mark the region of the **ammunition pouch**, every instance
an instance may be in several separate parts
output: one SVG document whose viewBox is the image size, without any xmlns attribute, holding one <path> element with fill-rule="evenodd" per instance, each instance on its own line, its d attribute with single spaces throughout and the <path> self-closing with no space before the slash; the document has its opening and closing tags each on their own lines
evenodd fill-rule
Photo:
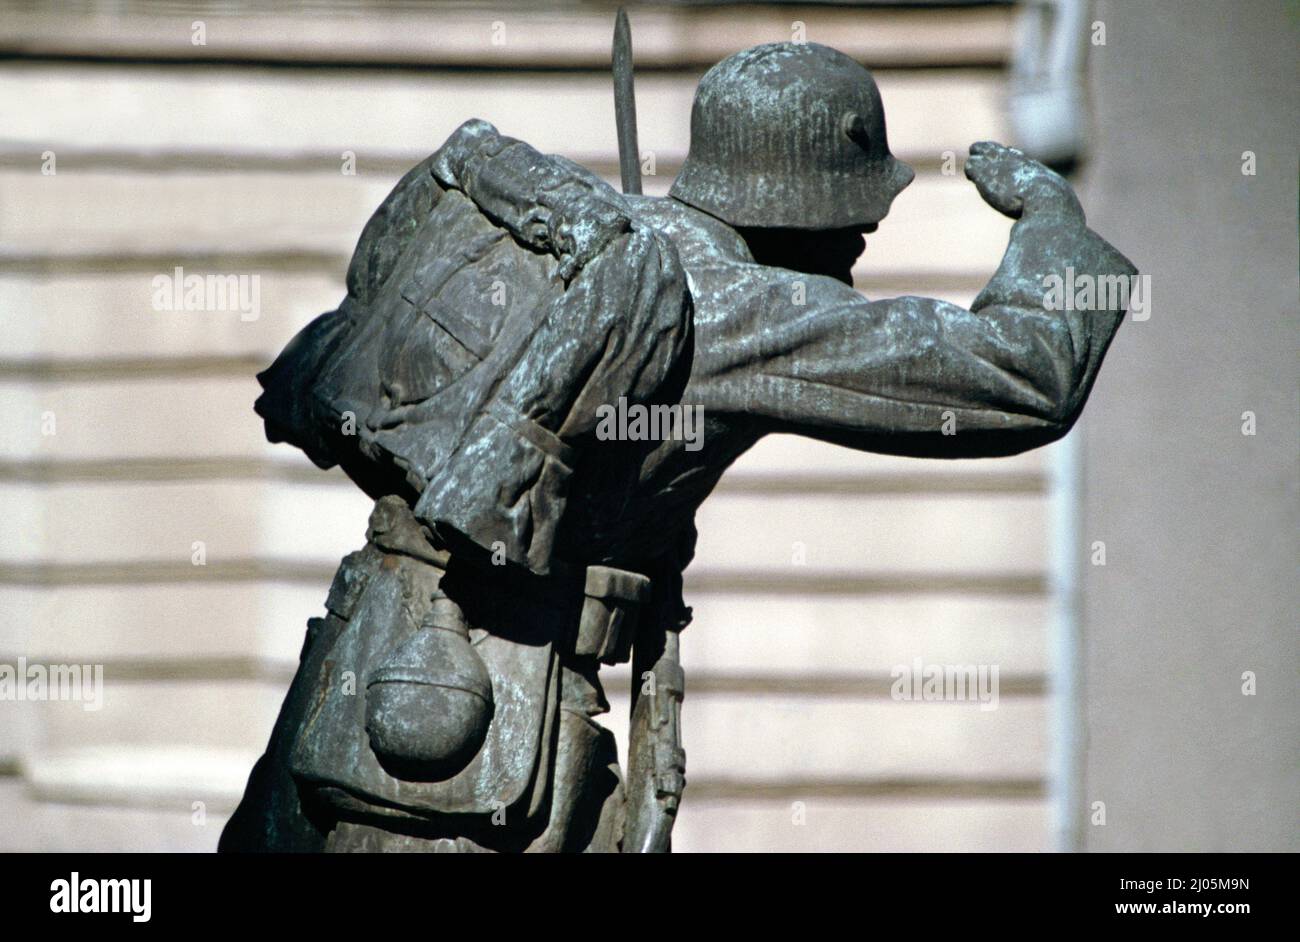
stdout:
<svg viewBox="0 0 1300 942">
<path fill-rule="evenodd" d="M 595 656 L 601 663 L 612 665 L 627 662 L 630 657 L 632 643 L 636 633 L 639 609 L 650 597 L 651 579 L 640 574 L 603 566 L 592 566 L 587 568 L 583 602 L 574 649 L 577 656 Z"/>
</svg>

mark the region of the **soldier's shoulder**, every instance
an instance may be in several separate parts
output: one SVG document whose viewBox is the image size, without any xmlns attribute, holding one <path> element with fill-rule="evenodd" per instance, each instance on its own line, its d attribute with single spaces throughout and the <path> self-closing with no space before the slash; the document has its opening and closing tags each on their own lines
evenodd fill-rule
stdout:
<svg viewBox="0 0 1300 942">
<path fill-rule="evenodd" d="M 706 291 L 697 290 L 710 285 L 723 292 L 732 305 L 739 303 L 743 297 L 785 292 L 792 286 L 814 291 L 818 296 L 834 297 L 845 292 L 855 296 L 854 289 L 826 276 L 812 275 L 756 262 L 739 232 L 723 221 L 672 197 L 625 196 L 637 225 L 655 229 L 672 243 L 696 287 L 697 303 Z"/>
<path fill-rule="evenodd" d="M 654 228 L 671 241 L 688 270 L 719 264 L 740 264 L 753 262 L 742 236 L 722 221 L 671 197 L 625 196 L 631 208 L 634 220 L 640 225 Z"/>
</svg>

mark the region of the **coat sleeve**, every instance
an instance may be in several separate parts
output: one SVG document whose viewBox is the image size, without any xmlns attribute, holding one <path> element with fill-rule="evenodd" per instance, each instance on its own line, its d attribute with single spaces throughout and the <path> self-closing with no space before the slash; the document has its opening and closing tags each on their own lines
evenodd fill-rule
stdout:
<svg viewBox="0 0 1300 942">
<path fill-rule="evenodd" d="M 1002 265 L 968 310 L 933 298 L 907 297 L 870 301 L 835 279 L 786 272 L 765 280 L 727 330 L 725 359 L 701 387 L 708 405 L 753 415 L 761 432 L 794 432 L 865 450 L 929 457 L 969 457 L 1013 454 L 1064 436 L 1081 411 L 1106 350 L 1125 313 L 1133 265 L 1086 226 L 1079 216 L 1027 215 L 1015 224 Z M 1078 280 L 1083 275 L 1096 284 L 1087 311 L 1060 302 L 1071 286 L 1053 295 L 1054 278 Z"/>
</svg>

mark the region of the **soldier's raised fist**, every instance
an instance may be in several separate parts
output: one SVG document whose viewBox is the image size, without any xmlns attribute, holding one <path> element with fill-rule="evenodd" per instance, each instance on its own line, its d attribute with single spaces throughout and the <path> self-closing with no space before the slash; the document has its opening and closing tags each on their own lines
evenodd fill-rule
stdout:
<svg viewBox="0 0 1300 942">
<path fill-rule="evenodd" d="M 1058 174 L 1016 149 L 992 141 L 982 141 L 971 144 L 970 155 L 965 164 L 965 174 L 976 186 L 984 200 L 991 206 L 1011 218 L 1020 218 L 1025 212 L 1036 213 L 1049 212 L 1083 217 L 1082 209 L 1070 185 Z"/>
</svg>

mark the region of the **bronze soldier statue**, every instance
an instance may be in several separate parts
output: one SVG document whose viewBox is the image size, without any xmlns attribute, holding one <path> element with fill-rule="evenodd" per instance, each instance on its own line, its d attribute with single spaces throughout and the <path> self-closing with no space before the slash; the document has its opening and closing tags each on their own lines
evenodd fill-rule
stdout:
<svg viewBox="0 0 1300 942">
<path fill-rule="evenodd" d="M 695 512 L 730 464 L 767 433 L 796 433 L 865 451 L 947 458 L 1010 455 L 1059 439 L 1077 420 L 1124 310 L 1115 302 L 1090 310 L 1049 310 L 1044 280 L 1069 268 L 1099 278 L 1135 275 L 1132 264 L 1088 227 L 1078 200 L 1063 178 L 1017 151 L 991 142 L 972 145 L 965 172 L 989 205 L 1016 220 L 1002 264 L 969 309 L 918 296 L 869 301 L 851 287 L 851 266 L 914 172 L 890 153 L 880 98 L 871 74 L 847 56 L 818 44 L 772 43 L 721 61 L 702 79 L 694 102 L 689 156 L 667 199 L 619 194 L 583 168 L 470 121 L 401 181 L 367 225 L 349 268 L 347 298 L 304 330 L 264 374 L 258 408 L 272 440 L 292 442 L 323 468 L 337 464 L 376 501 L 365 547 L 342 561 L 321 618 L 310 621 L 301 661 L 266 752 L 221 840 L 222 850 L 665 851 L 686 778 L 678 725 L 684 688 L 677 635 L 690 619 L 680 576 L 693 555 Z M 611 440 L 597 433 L 601 409 L 621 400 L 648 409 L 703 408 L 702 437 Z M 609 733 L 593 719 L 607 709 L 598 667 L 633 661 L 633 712 L 626 775 Z"/>
</svg>

